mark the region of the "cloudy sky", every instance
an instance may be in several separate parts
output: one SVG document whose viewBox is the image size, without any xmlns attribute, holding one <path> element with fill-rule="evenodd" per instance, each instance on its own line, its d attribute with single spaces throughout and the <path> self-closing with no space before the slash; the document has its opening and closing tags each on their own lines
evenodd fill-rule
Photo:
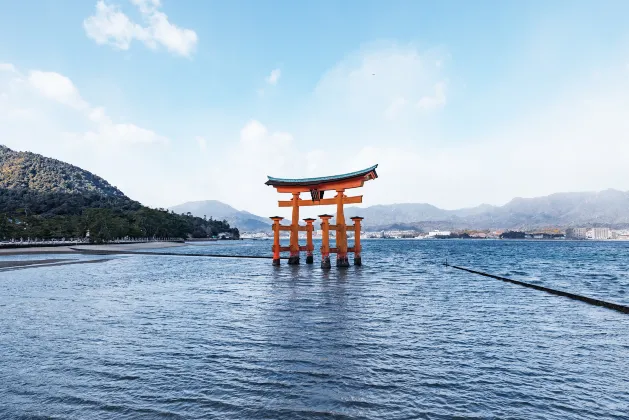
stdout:
<svg viewBox="0 0 629 420">
<path fill-rule="evenodd" d="M 100 175 L 134 199 L 158 208 L 193 200 L 217 199 L 260 215 L 277 214 L 275 191 L 264 185 L 267 175 L 282 177 L 318 176 L 352 171 L 378 163 L 380 178 L 364 186 L 365 205 L 425 201 L 447 209 L 505 202 L 516 196 L 538 196 L 555 192 L 629 188 L 629 1 L 337 1 L 71 0 L 0 1 L 0 143 L 18 150 L 28 150 L 67 161 Z"/>
</svg>

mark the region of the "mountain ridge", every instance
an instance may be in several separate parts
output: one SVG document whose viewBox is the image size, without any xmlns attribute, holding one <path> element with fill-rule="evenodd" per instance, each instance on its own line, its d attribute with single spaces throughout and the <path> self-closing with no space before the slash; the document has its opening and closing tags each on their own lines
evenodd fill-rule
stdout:
<svg viewBox="0 0 629 420">
<path fill-rule="evenodd" d="M 515 197 L 501 207 L 484 203 L 477 206 L 450 210 L 443 209 L 428 203 L 406 203 L 382 204 L 365 207 L 350 206 L 345 209 L 345 217 L 360 216 L 364 217 L 363 226 L 369 230 L 388 230 L 392 229 L 425 231 L 434 229 L 451 230 L 476 229 L 480 230 L 501 229 L 525 230 L 552 227 L 560 228 L 605 226 L 615 228 L 629 227 L 629 192 L 612 189 L 599 191 L 579 192 L 561 192 L 539 197 Z M 240 211 L 226 204 L 216 200 L 207 200 L 186 203 L 171 207 L 172 210 L 185 213 L 189 211 L 196 216 L 202 217 L 206 215 L 225 220 L 244 231 L 270 231 L 270 220 L 245 211 Z M 214 205 L 199 209 L 205 202 Z"/>
<path fill-rule="evenodd" d="M 380 230 L 395 225 L 402 225 L 414 229 L 531 229 L 547 227 L 607 226 L 621 228 L 629 226 L 629 192 L 611 189 L 600 191 L 578 192 L 565 192 L 555 193 L 545 196 L 528 198 L 516 197 L 502 206 L 495 206 L 484 204 L 475 207 L 451 210 L 445 210 L 426 203 L 411 203 L 373 206 L 362 208 L 349 206 L 345 211 L 347 215 L 356 215 L 365 217 L 364 224 L 366 228 Z M 402 205 L 404 211 L 399 210 Z"/>
<path fill-rule="evenodd" d="M 225 220 L 232 226 L 237 227 L 240 231 L 245 232 L 266 231 L 270 229 L 271 222 L 270 219 L 255 215 L 249 212 L 238 210 L 227 204 L 217 200 L 199 200 L 197 201 L 192 201 L 169 207 L 169 210 L 179 214 L 185 214 L 189 213 L 197 217 L 203 217 L 212 218 L 218 220 Z"/>
<path fill-rule="evenodd" d="M 30 152 L 18 152 L 0 144 L 0 240 L 35 238 L 85 238 L 89 235 L 89 241 L 103 242 L 118 238 L 136 238 L 167 237 L 184 239 L 189 237 L 200 238 L 216 237 L 220 234 L 237 239 L 240 231 L 222 222 L 174 214 L 163 209 L 151 209 L 128 197 L 104 179 L 86 170 L 62 161 Z"/>
<path fill-rule="evenodd" d="M 34 192 L 72 194 L 80 194 L 85 193 L 120 198 L 127 198 L 125 194 L 102 178 L 90 172 L 68 163 L 31 152 L 15 151 L 0 144 L 0 188 L 9 190 L 26 189 Z"/>
</svg>

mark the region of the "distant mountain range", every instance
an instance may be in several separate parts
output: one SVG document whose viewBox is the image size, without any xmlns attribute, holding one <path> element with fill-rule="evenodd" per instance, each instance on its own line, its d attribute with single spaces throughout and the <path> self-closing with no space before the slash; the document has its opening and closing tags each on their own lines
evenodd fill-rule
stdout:
<svg viewBox="0 0 629 420">
<path fill-rule="evenodd" d="M 270 231 L 271 219 L 258 216 L 245 211 L 240 211 L 222 202 L 215 200 L 200 201 L 188 202 L 168 208 L 178 214 L 185 214 L 189 212 L 194 216 L 212 218 L 216 220 L 226 220 L 231 226 L 235 226 L 242 232 Z"/>
<path fill-rule="evenodd" d="M 427 231 L 434 229 L 500 229 L 527 230 L 551 227 L 561 228 L 603 226 L 618 228 L 629 228 L 629 192 L 608 189 L 600 192 L 557 193 L 548 196 L 533 198 L 515 198 L 503 206 L 495 206 L 484 204 L 476 207 L 453 210 L 445 210 L 426 203 L 413 203 L 371 206 L 366 208 L 348 207 L 345 210 L 346 217 L 361 216 L 365 218 L 363 224 L 367 230 L 411 229 Z M 270 231 L 270 220 L 244 211 L 239 211 L 219 201 L 209 200 L 182 204 L 171 208 L 178 213 L 191 213 L 196 216 L 211 216 L 215 219 L 224 219 L 244 232 L 263 231 Z"/>
<path fill-rule="evenodd" d="M 619 228 L 629 227 L 629 192 L 608 189 L 600 192 L 557 193 L 548 196 L 533 198 L 515 198 L 503 206 L 493 206 L 485 204 L 476 207 L 454 210 L 444 210 L 429 204 L 406 204 L 378 205 L 364 208 L 350 207 L 344 211 L 347 216 L 361 216 L 365 218 L 364 224 L 369 230 L 392 229 L 415 229 L 419 230 L 444 229 L 534 229 L 548 227 L 605 226 Z"/>
</svg>

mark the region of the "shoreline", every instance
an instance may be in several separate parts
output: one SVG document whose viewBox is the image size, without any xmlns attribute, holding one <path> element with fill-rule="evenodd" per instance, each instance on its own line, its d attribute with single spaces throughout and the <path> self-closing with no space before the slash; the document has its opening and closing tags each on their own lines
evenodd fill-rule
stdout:
<svg viewBox="0 0 629 420">
<path fill-rule="evenodd" d="M 0 249 L 0 256 L 32 255 L 45 254 L 71 254 L 80 255 L 84 251 L 128 251 L 152 249 L 159 249 L 186 246 L 186 243 L 174 242 L 144 242 L 142 243 L 114 244 L 92 245 L 72 245 L 40 247 L 36 246 L 15 248 L 6 248 Z"/>
<path fill-rule="evenodd" d="M 0 261 L 0 273 L 10 271 L 35 268 L 42 268 L 68 265 L 83 264 L 89 264 L 106 262 L 112 260 L 107 258 L 100 259 L 83 260 L 73 259 L 52 259 L 38 260 Z"/>
</svg>

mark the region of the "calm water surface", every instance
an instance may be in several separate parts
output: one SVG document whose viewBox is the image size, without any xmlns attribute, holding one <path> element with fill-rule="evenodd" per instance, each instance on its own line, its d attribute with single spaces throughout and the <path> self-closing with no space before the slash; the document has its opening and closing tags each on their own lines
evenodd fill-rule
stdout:
<svg viewBox="0 0 629 420">
<path fill-rule="evenodd" d="M 0 418 L 286 418 L 359 418 L 363 419 L 460 418 L 567 419 L 629 418 L 629 315 L 443 267 L 444 261 L 629 305 L 629 243 L 607 242 L 462 241 L 365 240 L 364 267 L 324 271 L 315 266 L 272 267 L 269 260 L 217 259 L 200 257 L 120 256 L 103 263 L 0 271 Z M 241 241 L 190 245 L 172 252 L 269 255 L 270 241 Z M 42 259 L 38 255 L 0 259 Z"/>
</svg>

